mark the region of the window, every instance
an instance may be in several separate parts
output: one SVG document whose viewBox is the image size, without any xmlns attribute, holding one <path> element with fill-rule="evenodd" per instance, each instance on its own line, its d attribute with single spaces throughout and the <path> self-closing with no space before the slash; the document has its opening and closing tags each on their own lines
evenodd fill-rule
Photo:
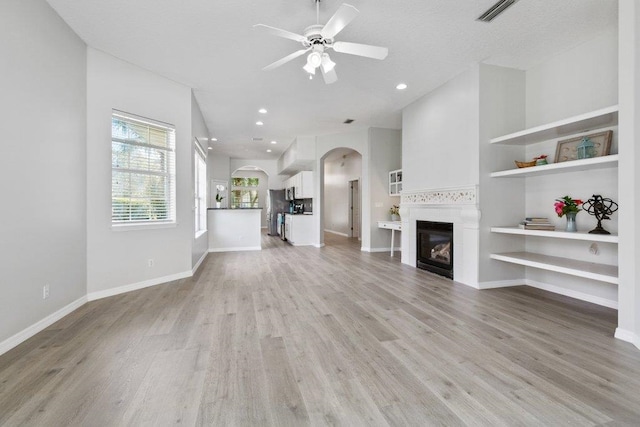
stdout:
<svg viewBox="0 0 640 427">
<path fill-rule="evenodd" d="M 259 206 L 259 198 L 258 194 L 259 178 L 245 177 L 235 177 L 231 179 L 233 187 L 231 193 L 231 208 L 254 208 Z"/>
<path fill-rule="evenodd" d="M 206 165 L 204 151 L 196 140 L 195 146 L 194 161 L 194 175 L 195 223 L 195 233 L 196 238 L 206 231 L 206 217 L 207 213 L 206 198 L 207 193 L 206 176 Z"/>
<path fill-rule="evenodd" d="M 175 129 L 169 125 L 113 110 L 112 118 L 112 225 L 175 223 Z"/>
</svg>

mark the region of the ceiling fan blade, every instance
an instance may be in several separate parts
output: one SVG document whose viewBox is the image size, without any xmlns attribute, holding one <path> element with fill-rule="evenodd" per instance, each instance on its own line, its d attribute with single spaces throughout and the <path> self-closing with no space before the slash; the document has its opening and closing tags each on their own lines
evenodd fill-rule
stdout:
<svg viewBox="0 0 640 427">
<path fill-rule="evenodd" d="M 334 42 L 332 47 L 336 52 L 349 54 L 361 56 L 382 60 L 386 58 L 388 54 L 388 48 L 355 43 L 345 42 Z"/>
<path fill-rule="evenodd" d="M 334 15 L 333 15 L 322 29 L 320 33 L 323 38 L 333 39 L 336 35 L 358 15 L 359 11 L 354 7 L 345 3 L 341 5 Z"/>
<path fill-rule="evenodd" d="M 335 69 L 336 68 L 333 68 L 325 73 L 324 68 L 321 67 L 323 77 L 325 84 L 331 84 L 337 81 L 337 75 Z"/>
<path fill-rule="evenodd" d="M 268 71 L 276 68 L 302 55 L 311 49 L 309 48 L 307 49 L 302 49 L 295 52 L 263 68 L 264 71 Z"/>
<path fill-rule="evenodd" d="M 252 27 L 260 29 L 272 35 L 290 39 L 296 41 L 301 42 L 306 42 L 307 38 L 301 35 L 296 34 L 288 31 L 273 27 L 262 24 L 257 24 Z"/>
</svg>

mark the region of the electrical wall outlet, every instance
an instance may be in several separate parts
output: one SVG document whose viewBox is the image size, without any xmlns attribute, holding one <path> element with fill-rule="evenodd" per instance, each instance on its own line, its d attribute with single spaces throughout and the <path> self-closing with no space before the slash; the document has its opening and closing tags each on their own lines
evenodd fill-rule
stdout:
<svg viewBox="0 0 640 427">
<path fill-rule="evenodd" d="M 154 260 L 152 259 L 148 259 L 148 267 L 153 267 L 154 265 Z"/>
<path fill-rule="evenodd" d="M 44 285 L 43 288 L 42 298 L 45 299 L 49 298 L 50 292 L 50 286 L 48 283 Z"/>
</svg>

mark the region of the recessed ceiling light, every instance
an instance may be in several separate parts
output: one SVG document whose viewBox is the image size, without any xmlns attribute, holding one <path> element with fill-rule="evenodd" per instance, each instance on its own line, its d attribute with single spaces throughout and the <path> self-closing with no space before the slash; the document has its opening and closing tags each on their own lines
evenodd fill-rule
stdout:
<svg viewBox="0 0 640 427">
<path fill-rule="evenodd" d="M 212 136 L 211 141 L 214 141 L 212 142 L 218 141 L 218 139 L 213 137 Z"/>
<path fill-rule="evenodd" d="M 403 83 L 399 83 L 396 87 L 397 90 L 403 90 L 407 88 L 407 84 Z"/>
<path fill-rule="evenodd" d="M 257 111 L 262 114 L 266 114 L 267 112 L 268 111 L 264 108 L 261 108 Z"/>
<path fill-rule="evenodd" d="M 273 140 L 272 139 L 271 144 L 277 144 L 277 141 Z"/>
<path fill-rule="evenodd" d="M 208 147 L 208 150 L 212 150 L 214 148 L 212 147 Z"/>
<path fill-rule="evenodd" d="M 264 124 L 262 121 L 258 121 L 257 120 L 256 125 L 261 126 Z"/>
<path fill-rule="evenodd" d="M 269 153 L 270 153 L 273 151 L 270 149 L 265 150 Z"/>
</svg>

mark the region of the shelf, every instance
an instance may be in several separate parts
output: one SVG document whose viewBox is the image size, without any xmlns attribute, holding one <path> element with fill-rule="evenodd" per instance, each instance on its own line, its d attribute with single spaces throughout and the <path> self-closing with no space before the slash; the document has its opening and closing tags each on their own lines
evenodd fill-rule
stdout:
<svg viewBox="0 0 640 427">
<path fill-rule="evenodd" d="M 517 235 L 532 236 L 553 238 L 575 240 L 579 240 L 595 242 L 614 243 L 619 243 L 618 235 L 613 235 L 591 234 L 585 231 L 574 232 L 554 231 L 522 229 L 518 227 L 492 227 L 490 232 Z"/>
<path fill-rule="evenodd" d="M 593 263 L 558 257 L 526 252 L 510 252 L 512 253 L 491 254 L 490 258 L 501 261 L 565 274 L 614 284 L 618 284 L 618 266 Z"/>
<path fill-rule="evenodd" d="M 496 144 L 527 145 L 591 130 L 616 125 L 618 122 L 618 105 L 605 108 L 551 123 L 535 127 L 503 136 L 491 139 L 489 143 Z"/>
<path fill-rule="evenodd" d="M 490 173 L 491 178 L 512 177 L 526 177 L 557 174 L 561 173 L 599 169 L 616 167 L 618 164 L 619 154 L 610 155 L 586 159 L 568 161 L 539 166 L 535 166 L 524 168 L 513 169 Z"/>
</svg>

